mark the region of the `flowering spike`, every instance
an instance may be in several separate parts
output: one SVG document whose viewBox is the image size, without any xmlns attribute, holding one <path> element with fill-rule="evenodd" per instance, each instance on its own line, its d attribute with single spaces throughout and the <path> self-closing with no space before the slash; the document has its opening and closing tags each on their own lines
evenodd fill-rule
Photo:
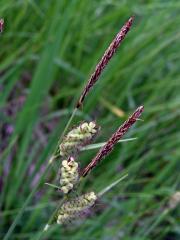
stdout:
<svg viewBox="0 0 180 240">
<path fill-rule="evenodd" d="M 82 174 L 82 176 L 86 176 L 89 171 L 96 166 L 98 162 L 111 152 L 114 146 L 124 135 L 129 129 L 137 120 L 143 111 L 145 107 L 141 106 L 139 107 L 138 107 L 134 113 L 123 123 L 111 137 L 107 142 L 99 151 L 97 154 L 83 171 Z"/>
<path fill-rule="evenodd" d="M 66 157 L 73 156 L 78 152 L 80 151 L 82 147 L 89 143 L 94 137 L 97 133 L 99 128 L 97 126 L 95 122 L 84 122 L 77 127 L 73 129 L 64 137 L 63 141 L 60 145 L 60 155 Z"/>
<path fill-rule="evenodd" d="M 130 29 L 132 25 L 134 17 L 131 17 L 124 25 L 111 43 L 108 48 L 105 52 L 99 63 L 97 65 L 94 72 L 93 73 L 87 83 L 77 103 L 76 108 L 82 107 L 81 106 L 86 96 L 95 83 L 96 83 L 100 76 L 103 70 L 106 66 L 110 60 L 113 56 L 119 46 L 123 40 Z"/>
<path fill-rule="evenodd" d="M 62 166 L 60 170 L 61 174 L 60 180 L 61 190 L 62 190 L 64 194 L 66 194 L 71 190 L 72 190 L 74 186 L 78 181 L 79 177 L 78 168 L 78 163 L 74 161 L 74 159 L 72 156 L 69 161 L 65 160 L 62 161 Z"/>
<path fill-rule="evenodd" d="M 58 224 L 64 224 L 72 220 L 77 218 L 77 216 L 78 216 L 86 210 L 93 206 L 94 205 L 97 198 L 96 194 L 93 192 L 89 192 L 91 193 L 87 193 L 70 201 L 66 202 L 62 205 L 58 211 L 56 218 L 58 220 L 56 220 Z"/>
</svg>

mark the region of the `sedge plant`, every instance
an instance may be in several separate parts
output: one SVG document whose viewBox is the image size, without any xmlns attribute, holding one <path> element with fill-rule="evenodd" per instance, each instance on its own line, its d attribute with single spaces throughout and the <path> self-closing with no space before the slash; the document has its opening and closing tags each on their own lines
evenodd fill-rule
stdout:
<svg viewBox="0 0 180 240">
<path fill-rule="evenodd" d="M 60 169 L 60 179 L 58 188 L 64 195 L 56 209 L 50 218 L 44 229 L 47 230 L 51 224 L 55 222 L 59 224 L 64 224 L 75 219 L 85 211 L 93 206 L 101 196 L 119 182 L 122 178 L 115 182 L 99 193 L 94 192 L 96 191 L 82 193 L 81 195 L 74 197 L 71 193 L 77 189 L 78 185 L 102 159 L 112 151 L 115 144 L 119 142 L 119 141 L 133 124 L 138 120 L 143 110 L 143 106 L 138 107 L 135 111 L 116 131 L 104 145 L 100 149 L 96 156 L 92 160 L 84 169 L 80 169 L 77 159 L 79 152 L 91 142 L 98 133 L 99 129 L 95 122 L 85 122 L 73 129 L 67 134 L 66 133 L 76 113 L 82 106 L 88 94 L 99 78 L 105 68 L 119 47 L 129 31 L 133 23 L 134 17 L 130 17 L 129 19 L 120 30 L 107 49 L 99 62 L 96 66 L 95 71 L 94 71 L 85 85 L 81 94 L 75 106 L 74 110 L 61 135 L 54 152 L 50 158 L 46 167 L 37 184 L 26 200 L 4 238 L 5 240 L 9 239 L 13 231 L 21 217 L 24 211 L 36 192 L 41 182 L 45 177 L 49 171 L 54 161 L 61 156 L 63 158 Z"/>
</svg>

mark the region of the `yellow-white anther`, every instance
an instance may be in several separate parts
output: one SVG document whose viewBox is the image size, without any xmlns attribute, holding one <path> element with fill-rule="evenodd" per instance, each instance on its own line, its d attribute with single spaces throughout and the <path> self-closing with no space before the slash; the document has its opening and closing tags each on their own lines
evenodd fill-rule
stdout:
<svg viewBox="0 0 180 240">
<path fill-rule="evenodd" d="M 64 194 L 67 194 L 68 193 L 70 189 L 68 187 L 64 186 L 60 188 L 62 189 L 60 190 L 62 190 Z"/>
<path fill-rule="evenodd" d="M 71 190 L 73 189 L 74 185 L 78 182 L 79 178 L 78 167 L 78 163 L 76 162 L 75 161 L 73 157 L 72 157 L 68 160 L 70 161 L 64 160 L 62 162 L 62 166 L 60 170 L 60 174 L 61 174 L 60 178 L 60 182 L 61 190 L 62 190 L 64 194 L 66 194 Z"/>
<path fill-rule="evenodd" d="M 90 192 L 89 195 L 88 193 L 86 197 L 88 201 L 96 201 L 97 199 L 97 197 L 94 192 Z"/>
</svg>

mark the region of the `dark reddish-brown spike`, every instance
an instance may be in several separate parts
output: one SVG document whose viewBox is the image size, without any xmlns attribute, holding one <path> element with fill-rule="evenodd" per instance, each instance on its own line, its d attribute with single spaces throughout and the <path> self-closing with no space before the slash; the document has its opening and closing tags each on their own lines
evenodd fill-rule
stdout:
<svg viewBox="0 0 180 240">
<path fill-rule="evenodd" d="M 113 150 L 114 145 L 120 140 L 129 129 L 137 120 L 140 116 L 144 109 L 144 107 L 143 106 L 139 106 L 134 113 L 123 123 L 111 137 L 107 142 L 99 151 L 97 154 L 92 160 L 83 170 L 81 175 L 84 177 L 85 176 L 94 168 L 97 164 L 98 163 Z"/>
<path fill-rule="evenodd" d="M 108 48 L 105 52 L 99 63 L 97 65 L 94 72 L 93 73 L 87 83 L 76 105 L 76 108 L 79 108 L 82 104 L 86 96 L 95 83 L 96 83 L 100 76 L 103 70 L 106 66 L 112 57 L 123 40 L 130 29 L 132 25 L 134 17 L 131 17 L 124 25 L 111 43 Z"/>
</svg>

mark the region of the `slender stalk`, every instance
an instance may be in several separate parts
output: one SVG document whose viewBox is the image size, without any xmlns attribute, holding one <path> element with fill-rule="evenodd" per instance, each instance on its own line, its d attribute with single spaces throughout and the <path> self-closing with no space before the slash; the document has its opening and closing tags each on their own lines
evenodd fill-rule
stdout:
<svg viewBox="0 0 180 240">
<path fill-rule="evenodd" d="M 78 109 L 76 108 L 75 108 L 72 113 L 71 116 L 68 121 L 58 141 L 58 143 L 53 154 L 49 160 L 48 164 L 51 165 L 54 160 L 60 155 L 56 153 L 59 151 L 59 144 L 61 143 L 62 139 L 66 133 L 66 132 L 68 129 Z"/>
<path fill-rule="evenodd" d="M 45 227 L 44 230 L 45 232 L 47 230 L 46 226 L 49 226 L 52 222 L 53 221 L 56 214 L 59 209 L 64 202 L 66 198 L 67 197 L 63 197 L 63 198 L 59 203 L 57 207 L 52 214 Z"/>
<path fill-rule="evenodd" d="M 76 113 L 78 109 L 76 107 L 73 111 L 73 112 L 70 118 L 67 123 L 63 132 L 61 135 L 61 136 L 58 142 L 58 146 L 56 147 L 59 147 L 60 142 L 61 144 L 62 139 L 66 133 L 66 132 L 68 129 Z"/>
<path fill-rule="evenodd" d="M 43 237 L 43 236 L 46 231 L 48 230 L 50 225 L 54 219 L 55 216 L 57 212 L 64 202 L 66 198 L 64 196 L 63 198 L 59 203 L 57 207 L 53 213 L 52 214 L 50 218 L 42 231 L 38 234 L 37 238 L 34 239 L 39 240 Z"/>
</svg>

